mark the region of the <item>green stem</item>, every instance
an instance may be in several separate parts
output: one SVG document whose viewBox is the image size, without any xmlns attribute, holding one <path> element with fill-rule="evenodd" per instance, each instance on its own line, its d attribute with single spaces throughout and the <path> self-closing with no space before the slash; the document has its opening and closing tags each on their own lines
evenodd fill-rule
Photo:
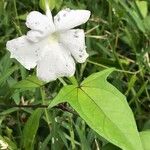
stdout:
<svg viewBox="0 0 150 150">
<path fill-rule="evenodd" d="M 46 120 L 50 131 L 51 131 L 51 126 L 50 128 L 51 121 L 50 121 L 47 108 L 44 108 Z M 41 95 L 42 99 L 42 100 L 43 105 L 47 104 L 45 102 L 45 92 L 43 88 L 45 87 L 41 87 L 40 90 Z"/>
<path fill-rule="evenodd" d="M 72 119 L 70 115 L 69 119 L 70 117 L 70 121 L 71 127 L 70 125 L 70 130 L 71 144 L 72 150 L 75 150 L 75 141 L 74 137 L 75 137 L 72 124 Z"/>
<path fill-rule="evenodd" d="M 133 75 L 138 73 L 142 70 L 140 70 L 133 72 L 119 69 L 115 69 L 115 71 L 129 74 L 133 74 Z M 109 67 L 102 64 L 101 64 L 88 60 L 87 62 L 95 65 L 103 68 L 107 68 L 105 69 L 109 68 Z"/>
<path fill-rule="evenodd" d="M 67 86 L 67 83 L 62 79 L 64 78 L 58 78 L 59 80 L 63 85 L 63 86 Z"/>
<path fill-rule="evenodd" d="M 16 27 L 16 28 L 21 36 L 22 34 L 22 32 L 20 28 L 20 23 L 18 18 L 18 14 L 16 4 L 16 0 L 13 0 L 14 5 L 15 17 L 17 21 L 17 25 L 16 23 L 14 23 Z"/>
<path fill-rule="evenodd" d="M 78 83 L 75 77 L 76 76 L 73 76 L 68 78 L 70 80 L 73 85 L 78 85 Z"/>
</svg>

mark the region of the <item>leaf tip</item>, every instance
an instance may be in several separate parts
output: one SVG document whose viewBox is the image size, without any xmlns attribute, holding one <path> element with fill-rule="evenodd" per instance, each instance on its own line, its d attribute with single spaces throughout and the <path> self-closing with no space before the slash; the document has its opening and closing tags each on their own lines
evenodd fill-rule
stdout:
<svg viewBox="0 0 150 150">
<path fill-rule="evenodd" d="M 105 75 L 106 80 L 107 78 L 110 74 L 116 70 L 113 66 L 112 68 L 107 68 L 109 69 L 104 70 L 106 77 Z"/>
</svg>

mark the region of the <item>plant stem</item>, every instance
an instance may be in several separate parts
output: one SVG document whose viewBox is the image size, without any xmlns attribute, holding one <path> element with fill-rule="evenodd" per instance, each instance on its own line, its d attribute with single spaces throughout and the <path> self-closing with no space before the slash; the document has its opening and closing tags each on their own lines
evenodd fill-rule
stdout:
<svg viewBox="0 0 150 150">
<path fill-rule="evenodd" d="M 13 0 L 14 8 L 15 13 L 15 17 L 17 21 L 17 23 L 14 23 L 16 27 L 16 28 L 21 36 L 22 34 L 22 32 L 20 28 L 20 23 L 18 18 L 18 14 L 16 4 L 16 0 Z"/>
<path fill-rule="evenodd" d="M 70 128 L 69 132 L 70 130 L 71 143 L 72 150 L 75 150 L 75 138 L 74 140 L 75 137 L 72 124 L 72 120 L 71 116 L 69 117 L 70 121 Z"/>
<path fill-rule="evenodd" d="M 133 75 L 138 73 L 142 70 L 140 70 L 133 72 L 119 69 L 115 69 L 115 71 L 129 74 L 133 74 Z M 105 69 L 109 68 L 109 67 L 102 64 L 101 64 L 88 60 L 87 62 L 95 65 L 103 68 L 107 68 Z"/>
<path fill-rule="evenodd" d="M 50 128 L 51 121 L 50 121 L 47 108 L 44 108 L 46 120 L 50 131 L 51 131 L 51 126 Z M 45 87 L 41 87 L 40 89 L 42 100 L 43 105 L 45 105 L 45 92 L 43 88 Z"/>
<path fill-rule="evenodd" d="M 59 80 L 63 85 L 63 86 L 67 86 L 67 84 L 62 78 L 58 78 Z"/>
<path fill-rule="evenodd" d="M 68 78 L 71 82 L 72 84 L 77 85 L 78 85 L 78 83 L 75 77 L 76 76 L 73 76 Z"/>
</svg>

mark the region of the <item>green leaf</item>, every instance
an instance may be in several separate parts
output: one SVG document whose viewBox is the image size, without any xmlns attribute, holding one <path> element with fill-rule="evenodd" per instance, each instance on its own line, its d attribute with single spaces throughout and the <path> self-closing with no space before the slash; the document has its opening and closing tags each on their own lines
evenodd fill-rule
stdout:
<svg viewBox="0 0 150 150">
<path fill-rule="evenodd" d="M 131 11 L 130 15 L 131 13 L 131 16 L 135 22 L 136 25 L 139 29 L 140 30 L 144 33 L 145 33 L 145 28 L 143 23 L 143 19 L 142 21 L 141 19 L 135 11 Z"/>
<path fill-rule="evenodd" d="M 128 88 L 126 92 L 126 96 L 135 84 L 136 80 L 137 82 L 137 77 L 138 76 L 134 75 L 132 76 L 131 77 L 131 78 L 129 82 L 128 83 Z"/>
<path fill-rule="evenodd" d="M 14 66 L 10 68 L 0 76 L 0 85 L 2 85 L 2 83 L 6 81 L 9 76 L 15 71 L 18 70 L 18 66 Z"/>
<path fill-rule="evenodd" d="M 63 5 L 63 0 L 55 0 L 55 2 L 56 6 L 55 6 L 57 10 L 60 10 L 62 3 Z"/>
<path fill-rule="evenodd" d="M 0 113 L 0 115 L 6 116 L 7 115 L 17 111 L 18 110 L 20 109 L 18 108 L 13 108 L 15 107 L 8 109 L 7 109 L 4 111 Z M 7 106 L 6 105 L 6 107 L 7 107 Z"/>
<path fill-rule="evenodd" d="M 2 1 L 0 1 L 0 17 L 3 13 L 4 7 L 4 2 Z"/>
<path fill-rule="evenodd" d="M 69 96 L 73 94 L 70 93 L 74 93 L 74 91 L 78 88 L 74 85 L 67 85 L 69 86 L 64 86 L 59 93 L 51 103 L 50 102 L 49 108 L 52 107 L 56 106 L 57 104 L 65 102 L 69 100 L 70 99 L 71 99 L 73 98 Z"/>
<path fill-rule="evenodd" d="M 40 109 L 36 109 L 32 114 L 25 125 L 24 129 L 23 130 L 22 141 L 22 145 L 25 150 L 33 150 L 34 148 L 34 141 L 37 130 L 39 126 L 39 121 L 42 114 L 42 110 Z"/>
<path fill-rule="evenodd" d="M 145 150 L 150 150 L 150 130 L 146 130 L 148 131 L 144 131 L 140 132 L 140 135 L 141 139 L 144 149 Z"/>
<path fill-rule="evenodd" d="M 12 88 L 17 89 L 32 88 L 36 88 L 41 86 L 45 84 L 41 81 L 35 76 L 28 76 L 26 79 L 22 80 L 14 85 L 13 84 Z"/>
<path fill-rule="evenodd" d="M 144 25 L 147 31 L 150 32 L 150 15 L 149 15 L 145 17 L 144 20 Z"/>
<path fill-rule="evenodd" d="M 64 87 L 52 102 L 51 101 L 50 107 L 52 107 L 56 105 L 65 101 L 67 101 L 79 114 L 87 123 L 87 124 L 99 134 L 109 141 L 115 145 L 116 145 L 124 150 L 133 150 L 137 149 L 139 150 L 143 150 L 139 135 L 134 118 L 133 114 L 127 103 L 125 96 L 120 93 L 116 88 L 109 83 L 108 83 L 106 79 L 107 77 L 114 69 L 106 69 L 106 70 L 94 74 L 90 76 L 83 81 L 79 87 L 72 86 L 68 86 Z"/>
<path fill-rule="evenodd" d="M 40 8 L 44 11 L 46 11 L 46 1 L 47 1 L 51 10 L 53 10 L 55 8 L 56 4 L 55 0 L 40 0 L 39 3 Z"/>
<path fill-rule="evenodd" d="M 136 1 L 136 3 L 141 13 L 144 18 L 147 16 L 148 12 L 148 5 L 147 1 Z"/>
<path fill-rule="evenodd" d="M 117 9 L 115 10 L 119 9 L 119 10 L 121 9 L 123 13 L 124 11 L 125 17 L 124 15 L 126 22 L 127 20 L 128 24 L 132 25 L 133 23 L 134 27 L 133 25 L 134 29 L 136 26 L 137 28 L 138 29 L 144 33 L 146 32 L 143 22 L 143 21 L 139 16 L 136 11 L 132 9 L 127 5 L 125 1 L 118 1 L 118 5 L 115 1 L 116 4 L 112 4 L 114 3 L 114 0 L 108 0 L 111 1 L 112 6 L 113 6 Z"/>
</svg>

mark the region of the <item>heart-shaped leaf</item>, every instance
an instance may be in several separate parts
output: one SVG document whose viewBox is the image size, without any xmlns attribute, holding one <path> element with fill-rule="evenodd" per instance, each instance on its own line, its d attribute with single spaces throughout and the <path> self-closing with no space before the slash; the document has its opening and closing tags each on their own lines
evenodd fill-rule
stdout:
<svg viewBox="0 0 150 150">
<path fill-rule="evenodd" d="M 125 96 L 120 93 L 117 89 L 106 80 L 108 75 L 115 69 L 108 69 L 101 72 L 96 73 L 90 76 L 82 82 L 80 86 L 78 88 L 74 85 L 64 87 L 52 102 L 51 101 L 50 107 L 52 107 L 58 104 L 66 101 L 67 102 L 72 106 L 87 123 L 89 126 L 99 134 L 112 143 L 116 145 L 124 150 L 143 150 L 141 142 L 134 118 L 133 114 L 126 100 Z"/>
</svg>

